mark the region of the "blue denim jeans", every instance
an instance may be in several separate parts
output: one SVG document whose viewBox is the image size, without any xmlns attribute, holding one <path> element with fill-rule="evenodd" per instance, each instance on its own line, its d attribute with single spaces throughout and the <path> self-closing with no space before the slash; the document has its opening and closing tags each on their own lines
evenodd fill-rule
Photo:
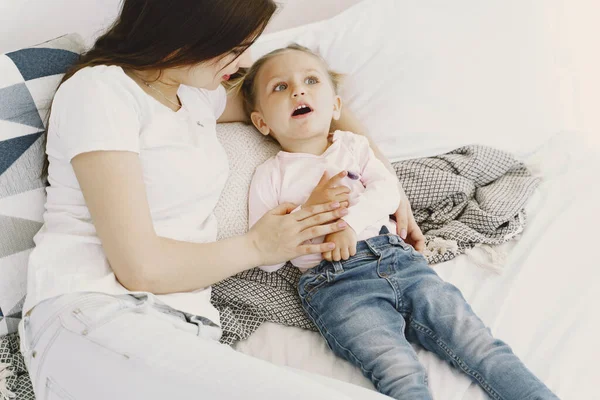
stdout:
<svg viewBox="0 0 600 400">
<path fill-rule="evenodd" d="M 485 390 L 492 399 L 517 400 L 558 399 L 543 383 L 532 374 L 505 343 L 495 338 L 473 311 L 457 288 L 441 279 L 420 254 L 398 236 L 387 233 L 387 229 L 383 228 L 379 236 L 358 242 L 356 255 L 345 261 L 337 262 L 324 261 L 304 274 L 299 281 L 299 293 L 305 310 L 316 325 L 334 353 L 359 367 L 380 392 L 396 399 L 433 399 L 428 389 L 426 373 L 410 343 L 415 343 L 434 353 L 465 373 Z"/>
</svg>

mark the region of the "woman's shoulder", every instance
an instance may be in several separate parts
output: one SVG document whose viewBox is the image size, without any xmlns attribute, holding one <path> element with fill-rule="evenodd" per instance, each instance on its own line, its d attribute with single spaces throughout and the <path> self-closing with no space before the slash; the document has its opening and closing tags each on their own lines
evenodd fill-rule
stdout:
<svg viewBox="0 0 600 400">
<path fill-rule="evenodd" d="M 121 67 L 113 65 L 97 65 L 95 66 L 90 66 L 82 68 L 76 72 L 68 79 L 64 82 L 62 86 L 77 85 L 86 85 L 96 83 L 111 85 L 117 87 L 126 85 L 131 79 L 125 73 Z"/>
<path fill-rule="evenodd" d="M 121 67 L 104 65 L 99 65 L 82 68 L 65 81 L 57 90 L 55 98 L 55 103 L 79 101 L 84 101 L 92 103 L 99 102 L 110 104 L 115 98 L 121 101 L 128 100 L 134 100 L 138 97 L 135 84 L 124 72 Z"/>
</svg>

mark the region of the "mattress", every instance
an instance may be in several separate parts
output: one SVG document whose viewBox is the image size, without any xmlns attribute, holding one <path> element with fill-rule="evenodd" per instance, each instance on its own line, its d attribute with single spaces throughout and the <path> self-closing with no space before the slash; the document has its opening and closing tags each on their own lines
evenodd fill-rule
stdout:
<svg viewBox="0 0 600 400">
<path fill-rule="evenodd" d="M 600 246 L 596 233 L 600 220 L 600 191 L 595 188 L 600 167 L 600 152 L 586 144 L 584 136 L 575 132 L 559 132 L 528 154 L 519 156 L 533 172 L 544 180 L 526 206 L 527 224 L 525 231 L 515 240 L 501 246 L 507 255 L 502 273 L 476 266 L 471 257 L 463 255 L 451 261 L 433 266 L 442 278 L 458 287 L 472 307 L 497 337 L 507 342 L 530 369 L 562 399 L 598 399 L 595 384 L 600 377 L 600 350 L 593 344 L 600 324 L 597 295 L 600 291 L 600 263 L 596 251 Z M 236 350 L 274 363 L 324 375 L 370 388 L 372 384 L 351 364 L 333 355 L 318 333 L 266 322 L 250 338 L 235 345 Z M 476 400 L 488 398 L 482 390 L 468 378 L 434 355 L 415 346 L 420 360 L 428 370 L 430 389 L 435 399 L 454 400 Z"/>
</svg>

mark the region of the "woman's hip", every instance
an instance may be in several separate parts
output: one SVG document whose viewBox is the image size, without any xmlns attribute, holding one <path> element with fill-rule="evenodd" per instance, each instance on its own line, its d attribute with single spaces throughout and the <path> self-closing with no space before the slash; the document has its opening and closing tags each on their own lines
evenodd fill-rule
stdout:
<svg viewBox="0 0 600 400">
<path fill-rule="evenodd" d="M 162 304 L 151 294 L 138 296 L 128 295 L 115 296 L 102 293 L 87 293 L 73 293 L 46 300 L 35 306 L 29 314 L 24 317 L 19 326 L 22 353 L 37 392 L 37 386 L 41 380 L 48 384 L 45 368 L 49 353 L 55 353 L 52 357 L 65 357 L 64 361 L 69 362 L 68 357 L 76 357 L 85 363 L 85 354 L 76 354 L 71 346 L 63 340 L 66 336 L 79 338 L 83 341 L 112 353 L 118 357 L 126 358 L 138 354 L 151 353 L 153 344 L 149 338 L 162 331 L 175 331 L 191 337 L 196 340 L 200 337 L 215 342 L 220 336 L 220 329 L 213 326 L 205 325 L 199 320 L 190 320 L 189 316 Z M 94 361 L 90 359 L 88 365 L 93 365 Z"/>
</svg>

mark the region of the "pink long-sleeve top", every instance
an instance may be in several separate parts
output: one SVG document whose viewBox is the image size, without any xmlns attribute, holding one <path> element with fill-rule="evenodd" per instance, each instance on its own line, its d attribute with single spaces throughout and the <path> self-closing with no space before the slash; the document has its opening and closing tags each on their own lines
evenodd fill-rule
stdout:
<svg viewBox="0 0 600 400">
<path fill-rule="evenodd" d="M 363 136 L 344 131 L 334 131 L 332 139 L 332 143 L 322 155 L 316 155 L 304 153 L 292 153 L 281 151 L 258 167 L 253 177 L 249 194 L 249 226 L 252 227 L 264 214 L 282 203 L 289 202 L 300 205 L 305 203 L 325 172 L 332 176 L 344 170 L 350 172 L 341 182 L 351 189 L 348 214 L 343 218 L 356 233 L 359 241 L 378 235 L 381 228 L 384 224 L 391 233 L 396 231 L 395 222 L 388 217 L 395 212 L 401 199 L 397 179 L 374 154 L 367 139 Z M 301 256 L 290 261 L 303 270 L 317 266 L 323 259 L 321 253 Z M 272 272 L 282 267 L 284 263 L 261 267 L 264 271 Z M 313 244 L 323 243 L 324 236 L 310 240 Z"/>
</svg>

